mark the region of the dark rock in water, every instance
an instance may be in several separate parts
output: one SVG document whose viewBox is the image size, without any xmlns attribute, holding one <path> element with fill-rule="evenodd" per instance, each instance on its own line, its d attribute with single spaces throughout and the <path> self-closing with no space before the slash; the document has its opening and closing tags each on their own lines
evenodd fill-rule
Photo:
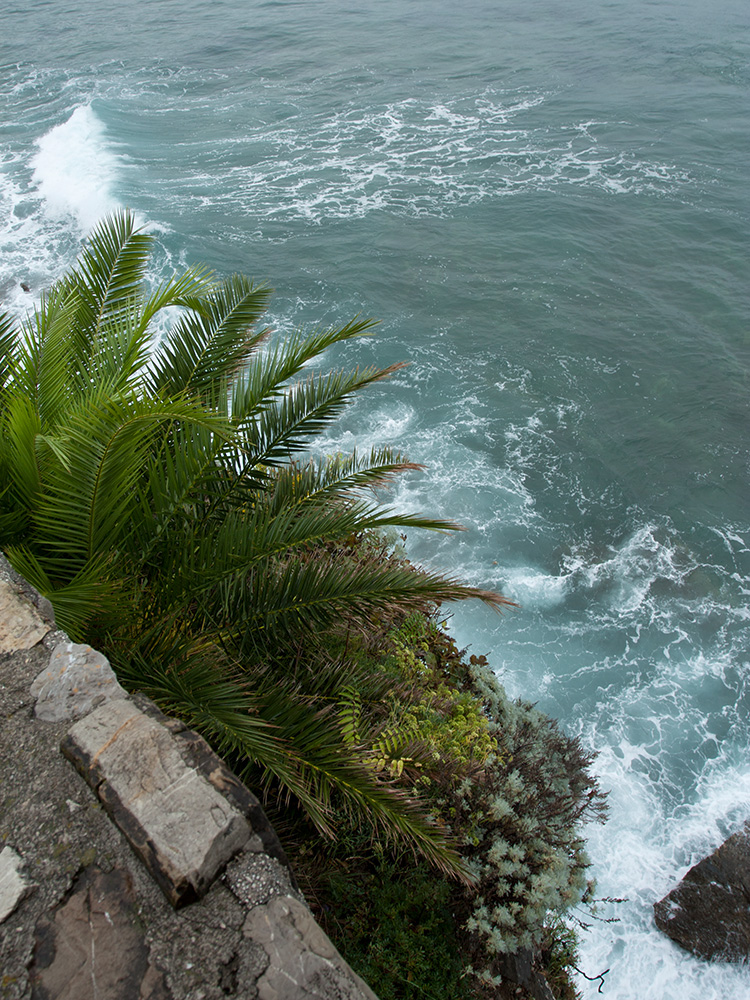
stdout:
<svg viewBox="0 0 750 1000">
<path fill-rule="evenodd" d="M 750 821 L 742 831 L 732 836 L 711 855 L 690 869 L 676 888 L 654 905 L 655 921 L 658 927 L 683 948 L 704 959 L 724 961 L 748 961 L 750 957 Z"/>
<path fill-rule="evenodd" d="M 20 286 L 23 291 L 29 293 L 31 290 L 29 284 L 26 282 L 22 281 L 21 283 L 20 281 Z"/>
</svg>

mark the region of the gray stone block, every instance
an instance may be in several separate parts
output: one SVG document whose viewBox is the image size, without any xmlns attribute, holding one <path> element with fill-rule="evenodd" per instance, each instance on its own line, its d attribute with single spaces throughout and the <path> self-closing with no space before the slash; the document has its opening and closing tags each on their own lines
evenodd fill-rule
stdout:
<svg viewBox="0 0 750 1000">
<path fill-rule="evenodd" d="M 36 677 L 31 686 L 30 693 L 36 698 L 35 715 L 44 721 L 55 722 L 83 717 L 108 700 L 126 698 L 127 694 L 120 685 L 106 657 L 87 645 L 63 641 L 54 648 L 47 668 Z"/>
<path fill-rule="evenodd" d="M 0 579 L 0 654 L 29 649 L 41 641 L 51 627 L 43 621 L 31 601 L 19 592 L 8 580 Z"/>
<path fill-rule="evenodd" d="M 31 885 L 21 872 L 22 861 L 18 854 L 11 847 L 7 846 L 0 851 L 0 924 L 15 910 L 18 904 L 31 889 Z"/>
<path fill-rule="evenodd" d="M 164 715 L 158 707 L 142 693 L 132 695 L 132 700 L 144 713 L 164 726 L 177 736 L 176 744 L 185 762 L 204 776 L 223 797 L 229 801 L 249 822 L 253 832 L 253 838 L 246 846 L 245 850 L 262 851 L 274 858 L 287 868 L 293 890 L 299 890 L 290 862 L 273 827 L 266 816 L 258 798 L 252 793 L 215 753 L 203 737 L 188 728 L 180 720 Z"/>
<path fill-rule="evenodd" d="M 254 835 L 260 839 L 262 847 L 253 847 L 252 850 L 262 850 L 284 866 L 294 890 L 299 889 L 289 860 L 272 825 L 269 821 L 258 799 L 237 777 L 211 749 L 207 742 L 198 734 L 190 730 L 185 730 L 177 734 L 177 744 L 181 754 L 188 764 L 202 774 L 224 798 L 232 804 L 249 822 Z"/>
<path fill-rule="evenodd" d="M 245 818 L 202 775 L 188 765 L 180 754 L 175 735 L 127 700 L 111 700 L 74 725 L 62 743 L 62 751 L 78 767 L 175 907 L 201 897 L 230 859 L 246 844 L 252 832 Z"/>
<path fill-rule="evenodd" d="M 268 965 L 257 982 L 258 1000 L 361 1000 L 377 1000 L 374 993 L 345 963 L 329 939 L 315 921 L 308 907 L 291 896 L 275 896 L 265 905 L 256 907 L 250 911 L 244 925 L 243 932 L 247 938 L 264 949 L 269 959 Z"/>
</svg>

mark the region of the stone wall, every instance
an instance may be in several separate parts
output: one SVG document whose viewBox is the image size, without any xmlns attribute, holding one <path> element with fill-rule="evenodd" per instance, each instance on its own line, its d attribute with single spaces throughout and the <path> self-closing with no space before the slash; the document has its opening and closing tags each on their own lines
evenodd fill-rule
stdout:
<svg viewBox="0 0 750 1000">
<path fill-rule="evenodd" d="M 0 554 L 0 998 L 44 1000 L 304 1000 L 377 1000 L 371 990 L 351 971 L 314 920 L 298 888 L 281 844 L 258 802 L 199 737 L 141 696 L 131 697 L 120 687 L 105 658 L 87 646 L 74 644 L 54 626 L 51 607 L 15 573 Z"/>
</svg>

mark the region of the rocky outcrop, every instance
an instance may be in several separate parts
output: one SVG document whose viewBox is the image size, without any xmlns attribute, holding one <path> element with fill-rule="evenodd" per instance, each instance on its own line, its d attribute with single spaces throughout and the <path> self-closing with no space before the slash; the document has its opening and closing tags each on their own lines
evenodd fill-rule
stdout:
<svg viewBox="0 0 750 1000">
<path fill-rule="evenodd" d="M 298 888 L 284 851 L 256 796 L 237 779 L 199 735 L 162 713 L 146 698 L 125 693 L 102 655 L 55 630 L 50 607 L 0 557 L 0 990 L 3 1000 L 364 1000 L 377 998 L 347 965 L 315 921 Z"/>
<path fill-rule="evenodd" d="M 493 962 L 493 968 L 499 972 L 504 981 L 519 985 L 532 1000 L 556 1000 L 546 980 L 544 973 L 540 967 L 539 955 L 530 949 L 521 949 L 516 953 L 496 956 Z"/>
<path fill-rule="evenodd" d="M 701 958 L 711 960 L 747 962 L 750 958 L 750 821 L 744 829 L 728 839 L 712 854 L 690 869 L 675 889 L 654 905 L 655 921 L 658 927 L 680 946 Z"/>
</svg>

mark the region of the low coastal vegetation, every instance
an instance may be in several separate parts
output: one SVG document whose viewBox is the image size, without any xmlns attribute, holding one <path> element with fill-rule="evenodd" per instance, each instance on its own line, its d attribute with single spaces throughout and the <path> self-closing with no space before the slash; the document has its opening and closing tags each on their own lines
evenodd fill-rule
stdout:
<svg viewBox="0 0 750 1000">
<path fill-rule="evenodd" d="M 0 316 L 0 542 L 12 564 L 53 604 L 58 624 L 74 637 L 106 651 L 121 680 L 201 732 L 267 802 L 319 918 L 347 958 L 383 999 L 500 996 L 505 957 L 523 952 L 545 955 L 547 967 L 560 966 L 559 996 L 575 950 L 562 918 L 590 894 L 581 825 L 603 815 L 603 799 L 590 772 L 591 756 L 532 705 L 510 702 L 483 657 L 464 656 L 445 630 L 443 603 L 475 597 L 496 610 L 508 603 L 502 596 L 412 565 L 401 546 L 406 529 L 456 530 L 452 522 L 395 511 L 381 501 L 390 480 L 416 466 L 390 448 L 313 460 L 307 457 L 317 437 L 359 392 L 400 367 L 330 370 L 319 366 L 334 346 L 372 331 L 366 319 L 277 341 L 260 324 L 271 291 L 238 275 L 221 282 L 203 268 L 191 268 L 150 292 L 144 282 L 153 241 L 123 212 L 98 226 L 73 269 L 46 293 L 34 314 L 18 327 L 9 315 Z M 154 333 L 164 316 L 175 319 L 166 333 Z"/>
</svg>

